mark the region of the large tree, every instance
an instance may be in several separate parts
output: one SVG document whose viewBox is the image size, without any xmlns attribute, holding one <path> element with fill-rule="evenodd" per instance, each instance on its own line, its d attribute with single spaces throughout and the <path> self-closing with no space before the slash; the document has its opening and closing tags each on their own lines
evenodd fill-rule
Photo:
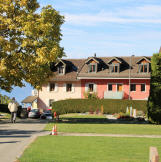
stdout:
<svg viewBox="0 0 161 162">
<path fill-rule="evenodd" d="M 55 61 L 60 58 L 64 55 L 63 49 L 60 45 L 60 41 L 62 36 L 60 28 L 64 21 L 64 17 L 59 14 L 60 13 L 50 6 L 43 7 L 40 11 L 39 6 L 37 0 L 0 0 L 0 88 L 9 91 L 12 89 L 12 86 L 23 86 L 23 80 L 29 83 L 36 88 L 40 88 L 44 82 L 51 74 L 50 67 L 50 63 Z"/>
<path fill-rule="evenodd" d="M 159 53 L 153 54 L 151 62 L 151 78 L 150 91 L 150 95 L 148 101 L 148 116 L 151 121 L 157 123 L 157 124 L 161 123 L 161 50 Z"/>
</svg>

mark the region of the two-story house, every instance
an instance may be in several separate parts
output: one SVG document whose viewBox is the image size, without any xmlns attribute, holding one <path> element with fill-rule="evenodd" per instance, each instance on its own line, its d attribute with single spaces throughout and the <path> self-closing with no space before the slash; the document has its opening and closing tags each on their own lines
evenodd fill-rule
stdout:
<svg viewBox="0 0 161 162">
<path fill-rule="evenodd" d="M 148 100 L 150 85 L 150 73 L 151 69 L 150 68 L 151 58 L 143 56 L 144 57 L 137 57 L 133 56 L 129 57 L 98 57 L 94 56 L 86 59 L 62 59 L 52 65 L 51 69 L 53 72 L 53 77 L 48 79 L 48 84 L 44 84 L 43 88 L 38 93 L 38 98 L 37 100 L 38 104 L 38 108 L 46 109 L 51 106 L 52 102 L 60 100 L 76 98 L 84 98 L 84 93 L 89 91 L 91 93 L 96 92 L 99 98 L 116 99 Z"/>
</svg>

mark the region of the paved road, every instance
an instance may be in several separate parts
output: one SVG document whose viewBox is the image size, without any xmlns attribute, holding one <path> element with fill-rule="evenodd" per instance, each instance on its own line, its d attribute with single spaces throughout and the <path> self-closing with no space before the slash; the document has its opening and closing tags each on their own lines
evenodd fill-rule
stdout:
<svg viewBox="0 0 161 162">
<path fill-rule="evenodd" d="M 12 162 L 16 161 L 16 158 L 20 156 L 23 152 L 26 147 L 34 140 L 37 135 L 45 134 L 44 133 L 43 128 L 45 127 L 46 123 L 46 121 L 44 120 L 30 119 L 22 119 L 24 120 L 20 120 L 13 124 L 14 123 L 6 122 L 0 122 L 0 161 L 3 162 Z"/>
</svg>

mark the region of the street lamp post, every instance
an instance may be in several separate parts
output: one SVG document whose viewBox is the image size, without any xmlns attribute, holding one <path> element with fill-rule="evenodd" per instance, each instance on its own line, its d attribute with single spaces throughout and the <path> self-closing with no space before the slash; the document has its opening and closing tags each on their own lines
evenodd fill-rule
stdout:
<svg viewBox="0 0 161 162">
<path fill-rule="evenodd" d="M 128 99 L 130 100 L 130 96 L 131 88 L 131 74 L 132 60 L 133 55 L 134 56 L 133 54 L 130 58 L 129 72 L 129 95 Z"/>
</svg>

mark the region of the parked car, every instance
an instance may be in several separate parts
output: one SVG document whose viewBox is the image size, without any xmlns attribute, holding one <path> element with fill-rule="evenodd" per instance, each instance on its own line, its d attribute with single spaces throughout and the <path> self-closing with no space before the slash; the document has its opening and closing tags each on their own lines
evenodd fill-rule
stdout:
<svg viewBox="0 0 161 162">
<path fill-rule="evenodd" d="M 20 113 L 20 117 L 23 119 L 27 118 L 28 117 L 28 113 L 27 108 L 22 108 Z"/>
<path fill-rule="evenodd" d="M 40 117 L 41 119 L 45 119 L 52 120 L 53 118 L 52 112 L 50 110 L 46 110 L 48 111 L 43 112 Z"/>
<path fill-rule="evenodd" d="M 40 114 L 41 115 L 39 110 L 37 109 L 30 109 L 32 110 L 28 113 L 28 117 L 31 118 L 40 118 Z"/>
</svg>

